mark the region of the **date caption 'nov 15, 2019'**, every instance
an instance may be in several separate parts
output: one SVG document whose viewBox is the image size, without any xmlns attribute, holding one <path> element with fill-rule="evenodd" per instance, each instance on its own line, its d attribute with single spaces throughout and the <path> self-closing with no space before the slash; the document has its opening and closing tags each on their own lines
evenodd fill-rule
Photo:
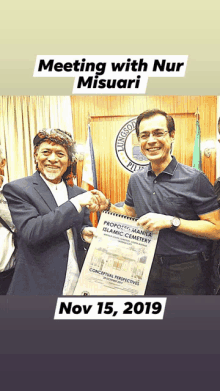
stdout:
<svg viewBox="0 0 220 391">
<path fill-rule="evenodd" d="M 123 297 L 109 297 L 106 299 L 95 297 L 90 297 L 73 297 L 58 298 L 55 311 L 54 319 L 97 319 L 95 320 L 102 319 L 163 319 L 167 298 L 153 298 L 131 297 L 127 298 Z"/>
</svg>

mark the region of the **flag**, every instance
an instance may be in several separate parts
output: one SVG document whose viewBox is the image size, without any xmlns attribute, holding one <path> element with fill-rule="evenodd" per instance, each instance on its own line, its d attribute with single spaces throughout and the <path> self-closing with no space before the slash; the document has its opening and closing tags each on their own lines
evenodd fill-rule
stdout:
<svg viewBox="0 0 220 391">
<path fill-rule="evenodd" d="M 85 149 L 83 166 L 82 179 L 82 188 L 86 189 L 87 190 L 91 190 L 91 186 L 92 187 L 97 190 L 97 183 L 96 170 L 94 153 L 91 135 L 91 131 L 89 123 L 88 125 L 88 134 Z"/>
<path fill-rule="evenodd" d="M 196 134 L 194 143 L 193 158 L 192 163 L 192 167 L 193 167 L 201 171 L 202 171 L 201 153 L 201 140 L 200 127 L 199 120 L 196 120 Z"/>
</svg>

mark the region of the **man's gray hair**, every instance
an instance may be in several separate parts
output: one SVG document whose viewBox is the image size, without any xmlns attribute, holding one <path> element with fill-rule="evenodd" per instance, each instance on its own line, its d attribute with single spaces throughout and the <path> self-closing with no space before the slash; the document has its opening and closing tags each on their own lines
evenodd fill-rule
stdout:
<svg viewBox="0 0 220 391">
<path fill-rule="evenodd" d="M 3 159 L 6 159 L 6 157 L 3 149 L 1 145 L 0 146 L 0 161 L 1 163 Z"/>
</svg>

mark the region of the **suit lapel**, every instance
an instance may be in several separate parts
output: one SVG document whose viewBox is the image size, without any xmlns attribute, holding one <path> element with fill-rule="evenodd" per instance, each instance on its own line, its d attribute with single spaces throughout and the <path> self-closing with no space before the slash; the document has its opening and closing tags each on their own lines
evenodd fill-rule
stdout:
<svg viewBox="0 0 220 391">
<path fill-rule="evenodd" d="M 35 189 L 39 194 L 42 198 L 49 208 L 50 210 L 54 210 L 57 206 L 57 204 L 54 198 L 52 193 L 45 182 L 44 181 L 40 176 L 39 172 L 35 172 L 32 177 L 33 177 L 33 185 Z"/>
</svg>

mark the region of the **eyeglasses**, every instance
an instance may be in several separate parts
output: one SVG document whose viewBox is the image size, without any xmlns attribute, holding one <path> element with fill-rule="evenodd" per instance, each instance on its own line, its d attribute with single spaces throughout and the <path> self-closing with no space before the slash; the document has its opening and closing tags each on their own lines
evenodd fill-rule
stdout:
<svg viewBox="0 0 220 391">
<path fill-rule="evenodd" d="M 149 132 L 144 133 L 139 137 L 141 141 L 142 140 L 149 140 L 150 136 L 151 136 L 156 139 L 159 139 L 164 137 L 166 133 L 170 133 L 167 131 L 155 131 L 151 133 Z"/>
</svg>

